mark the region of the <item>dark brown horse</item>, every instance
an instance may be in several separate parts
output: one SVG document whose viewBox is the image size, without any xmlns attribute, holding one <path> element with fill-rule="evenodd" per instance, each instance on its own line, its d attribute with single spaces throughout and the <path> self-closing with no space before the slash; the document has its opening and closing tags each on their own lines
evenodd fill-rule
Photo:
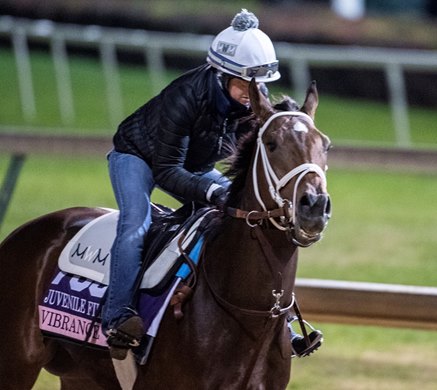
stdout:
<svg viewBox="0 0 437 390">
<path fill-rule="evenodd" d="M 197 284 L 193 297 L 184 305 L 184 319 L 176 320 L 171 309 L 167 310 L 147 364 L 139 367 L 135 389 L 285 389 L 290 379 L 290 335 L 285 323 L 293 297 L 298 246 L 307 246 L 319 240 L 330 215 L 330 203 L 326 187 L 325 172 L 329 139 L 316 129 L 313 121 L 318 102 L 316 87 L 312 84 L 301 109 L 289 98 L 274 108 L 258 91 L 254 81 L 250 86 L 251 105 L 257 118 L 257 128 L 240 144 L 229 172 L 234 178 L 226 212 L 215 218 L 206 238 Z M 42 367 L 61 378 L 62 389 L 118 389 L 119 385 L 108 351 L 90 349 L 69 343 L 43 337 L 38 326 L 38 302 L 53 276 L 59 254 L 68 241 L 84 224 L 106 212 L 102 209 L 72 208 L 40 217 L 17 229 L 0 245 L 0 316 L 0 389 L 31 389 Z"/>
</svg>

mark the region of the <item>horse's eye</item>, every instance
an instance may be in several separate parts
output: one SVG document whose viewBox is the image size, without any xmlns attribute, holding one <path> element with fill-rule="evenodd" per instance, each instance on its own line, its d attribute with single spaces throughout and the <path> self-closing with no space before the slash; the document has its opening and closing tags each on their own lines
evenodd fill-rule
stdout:
<svg viewBox="0 0 437 390">
<path fill-rule="evenodd" d="M 277 143 L 273 141 L 269 141 L 271 142 L 266 142 L 266 146 L 270 152 L 273 152 L 277 147 Z"/>
</svg>

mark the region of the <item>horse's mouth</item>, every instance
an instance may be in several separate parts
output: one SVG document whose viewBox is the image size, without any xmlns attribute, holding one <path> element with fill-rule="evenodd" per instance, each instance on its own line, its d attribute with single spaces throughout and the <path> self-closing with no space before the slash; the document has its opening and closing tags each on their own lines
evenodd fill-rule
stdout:
<svg viewBox="0 0 437 390">
<path fill-rule="evenodd" d="M 295 226 L 292 230 L 292 239 L 293 243 L 297 245 L 302 247 L 306 247 L 311 245 L 319 241 L 323 238 L 323 233 L 327 225 L 327 222 L 322 230 L 317 232 L 310 232 L 301 227 Z"/>
</svg>

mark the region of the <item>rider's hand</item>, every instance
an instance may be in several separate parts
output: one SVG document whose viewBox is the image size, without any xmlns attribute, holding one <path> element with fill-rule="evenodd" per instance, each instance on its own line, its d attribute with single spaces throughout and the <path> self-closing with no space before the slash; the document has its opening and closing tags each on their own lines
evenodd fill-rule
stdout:
<svg viewBox="0 0 437 390">
<path fill-rule="evenodd" d="M 227 192 L 225 188 L 220 186 L 216 189 L 215 189 L 210 198 L 210 202 L 215 205 L 222 209 L 226 201 L 227 196 Z"/>
</svg>

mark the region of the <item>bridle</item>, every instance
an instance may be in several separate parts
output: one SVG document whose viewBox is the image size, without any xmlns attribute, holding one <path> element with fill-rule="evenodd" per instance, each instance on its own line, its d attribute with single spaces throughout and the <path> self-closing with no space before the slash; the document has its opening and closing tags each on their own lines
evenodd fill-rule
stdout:
<svg viewBox="0 0 437 390">
<path fill-rule="evenodd" d="M 287 313 L 294 304 L 294 294 L 290 304 L 282 308 L 279 301 L 283 294 L 281 276 L 277 277 L 274 270 L 281 268 L 281 263 L 277 258 L 271 245 L 263 233 L 259 224 L 260 220 L 267 219 L 279 230 L 288 232 L 294 225 L 296 218 L 296 211 L 297 191 L 299 184 L 305 175 L 311 172 L 316 173 L 321 178 L 323 186 L 326 186 L 326 178 L 324 170 L 314 163 L 304 163 L 292 169 L 279 179 L 269 161 L 265 145 L 262 138 L 266 130 L 275 118 L 286 116 L 298 116 L 303 117 L 313 126 L 313 121 L 311 117 L 300 111 L 285 111 L 272 114 L 259 130 L 257 138 L 257 147 L 252 168 L 253 189 L 257 200 L 263 211 L 246 211 L 239 209 L 227 207 L 224 212 L 233 217 L 245 219 L 247 224 L 253 229 L 275 281 L 275 289 L 271 292 L 276 301 L 270 311 L 257 311 L 238 308 L 221 298 L 214 290 L 208 280 L 204 269 L 204 273 L 207 284 L 215 297 L 223 306 L 246 314 L 259 315 L 265 315 L 275 317 Z M 269 188 L 270 195 L 279 208 L 268 210 L 260 194 L 258 180 L 257 167 L 260 159 Z M 297 176 L 293 191 L 292 201 L 282 198 L 279 190 Z M 293 243 L 300 246 L 308 246 L 312 244 L 302 244 L 293 238 Z M 280 218 L 284 225 L 278 223 L 274 218 Z M 305 126 L 305 130 L 294 130 L 297 131 L 307 131 Z"/>
<path fill-rule="evenodd" d="M 258 130 L 257 147 L 252 168 L 253 187 L 256 198 L 259 204 L 264 211 L 268 211 L 260 195 L 259 188 L 257 170 L 258 160 L 260 159 L 271 197 L 280 208 L 288 208 L 285 214 L 288 215 L 288 221 L 285 221 L 285 216 L 282 218 L 287 225 L 294 225 L 296 218 L 296 212 L 297 190 L 300 182 L 306 174 L 313 172 L 317 174 L 322 180 L 324 187 L 326 184 L 326 179 L 325 172 L 317 164 L 311 163 L 304 163 L 296 167 L 291 170 L 281 178 L 279 179 L 272 167 L 268 158 L 266 148 L 262 138 L 266 130 L 275 118 L 286 116 L 298 116 L 303 117 L 313 125 L 313 119 L 301 111 L 286 111 L 282 112 L 278 112 L 269 117 L 262 127 Z M 297 177 L 293 192 L 292 201 L 282 198 L 280 191 L 284 186 L 292 180 L 296 175 Z M 290 229 L 290 226 L 285 226 L 278 223 L 273 217 L 269 217 L 270 222 L 279 230 L 286 231 Z"/>
<path fill-rule="evenodd" d="M 262 220 L 268 219 L 276 229 L 289 233 L 293 230 L 296 222 L 297 196 L 297 189 L 302 179 L 310 172 L 316 173 L 322 179 L 322 185 L 326 187 L 326 177 L 325 172 L 319 165 L 312 163 L 303 163 L 292 169 L 279 179 L 269 161 L 266 148 L 262 138 L 266 130 L 275 118 L 286 116 L 299 116 L 304 118 L 313 126 L 313 121 L 310 116 L 300 111 L 283 111 L 272 114 L 259 130 L 257 138 L 257 146 L 252 167 L 252 177 L 254 193 L 258 203 L 263 211 L 253 210 L 249 211 L 228 207 L 226 209 L 226 213 L 235 218 L 243 218 L 249 226 L 254 228 L 259 225 Z M 270 196 L 278 206 L 276 209 L 268 210 L 260 194 L 258 175 L 257 171 L 258 161 L 260 161 L 268 186 Z M 295 177 L 297 177 L 294 186 L 292 200 L 284 199 L 280 193 L 281 189 Z M 295 245 L 306 247 L 314 242 L 304 243 L 300 242 L 296 239 L 292 237 L 292 241 Z M 294 129 L 294 131 L 307 131 L 306 127 L 300 130 Z M 278 217 L 280 222 L 277 221 Z"/>
</svg>

